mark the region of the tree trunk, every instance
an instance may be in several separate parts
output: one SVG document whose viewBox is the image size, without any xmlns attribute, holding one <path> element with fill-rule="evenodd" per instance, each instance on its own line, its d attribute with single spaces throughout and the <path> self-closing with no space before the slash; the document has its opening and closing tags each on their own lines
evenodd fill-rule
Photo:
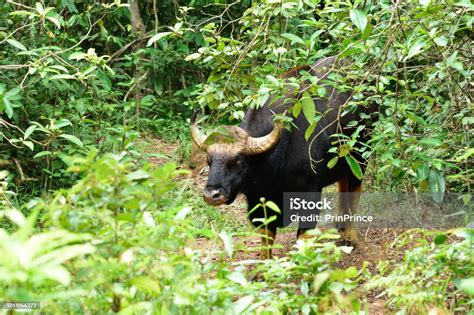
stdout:
<svg viewBox="0 0 474 315">
<path fill-rule="evenodd" d="M 131 16 L 131 21 L 132 33 L 138 38 L 137 42 L 134 46 L 133 49 L 135 52 L 144 47 L 144 42 L 143 40 L 146 32 L 146 28 L 144 24 L 143 20 L 140 14 L 140 10 L 138 4 L 138 0 L 129 0 L 129 8 Z M 144 69 L 140 67 L 138 61 L 135 65 L 134 78 L 134 84 L 133 91 L 135 103 L 136 125 L 137 130 L 140 131 L 140 103 L 143 96 L 141 90 L 141 82 L 144 78 Z"/>
</svg>

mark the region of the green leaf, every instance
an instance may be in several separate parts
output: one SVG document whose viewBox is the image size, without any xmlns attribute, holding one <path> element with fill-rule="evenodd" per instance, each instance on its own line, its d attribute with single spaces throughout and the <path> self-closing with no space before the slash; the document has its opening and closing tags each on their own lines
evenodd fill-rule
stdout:
<svg viewBox="0 0 474 315">
<path fill-rule="evenodd" d="M 55 17 L 46 16 L 46 20 L 47 19 L 57 26 L 58 29 L 60 29 L 60 24 L 59 20 Z"/>
<path fill-rule="evenodd" d="M 253 301 L 255 296 L 249 295 L 241 298 L 235 302 L 233 303 L 234 307 L 234 314 L 244 314 Z"/>
<path fill-rule="evenodd" d="M 372 33 L 373 29 L 373 27 L 371 23 L 369 22 L 366 27 L 362 35 L 362 39 L 365 40 L 369 38 Z"/>
<path fill-rule="evenodd" d="M 336 294 L 340 294 L 342 291 L 344 287 L 342 283 L 338 282 L 332 282 L 329 287 L 330 291 Z"/>
<path fill-rule="evenodd" d="M 474 296 L 474 277 L 470 277 L 472 278 L 463 279 L 456 281 L 455 282 L 457 287 L 463 291 L 467 294 L 471 296 Z"/>
<path fill-rule="evenodd" d="M 43 15 L 44 13 L 44 8 L 42 4 L 43 3 L 37 2 L 36 3 L 36 9 L 38 13 L 38 14 Z"/>
<path fill-rule="evenodd" d="M 83 147 L 83 144 L 80 139 L 75 136 L 68 134 L 62 134 L 58 136 L 62 138 L 63 138 L 81 147 Z"/>
<path fill-rule="evenodd" d="M 423 138 L 425 139 L 421 139 L 420 142 L 421 143 L 428 146 L 435 147 L 442 145 L 442 141 L 438 139 L 432 138 Z"/>
<path fill-rule="evenodd" d="M 161 289 L 157 281 L 154 280 L 147 276 L 139 276 L 130 280 L 131 284 L 132 284 L 139 289 L 148 293 L 154 293 L 159 294 L 161 293 Z"/>
<path fill-rule="evenodd" d="M 5 210 L 4 214 L 10 221 L 20 227 L 24 226 L 26 222 L 26 219 L 22 212 L 19 211 L 15 209 L 11 209 L 6 211 Z"/>
<path fill-rule="evenodd" d="M 57 122 L 55 122 L 52 128 L 52 129 L 57 130 L 55 129 L 60 129 L 66 126 L 70 126 L 73 124 L 67 119 L 61 119 Z"/>
<path fill-rule="evenodd" d="M 417 40 L 414 44 L 410 46 L 407 57 L 404 59 L 405 61 L 420 53 L 425 47 L 426 49 L 427 42 L 423 39 L 419 39 L 421 40 Z"/>
<path fill-rule="evenodd" d="M 455 3 L 456 6 L 460 6 L 465 7 L 470 9 L 474 9 L 474 6 L 471 0 L 461 0 Z"/>
<path fill-rule="evenodd" d="M 38 153 L 32 158 L 40 158 L 38 157 L 48 156 L 52 154 L 52 152 L 48 151 L 43 151 Z"/>
<path fill-rule="evenodd" d="M 82 52 L 74 52 L 70 54 L 68 59 L 71 60 L 80 60 L 84 59 L 87 55 L 86 53 Z"/>
<path fill-rule="evenodd" d="M 431 170 L 429 182 L 430 188 L 430 192 L 431 190 L 433 200 L 437 203 L 441 203 L 442 202 L 444 198 L 445 188 L 445 181 L 442 175 L 442 174 L 437 171 L 433 170 Z"/>
<path fill-rule="evenodd" d="M 290 33 L 285 33 L 281 35 L 283 37 L 290 40 L 292 43 L 296 43 L 305 44 L 304 40 L 302 39 L 298 36 L 294 34 Z"/>
<path fill-rule="evenodd" d="M 436 245 L 440 245 L 445 243 L 448 238 L 445 234 L 439 234 L 434 238 L 434 242 Z"/>
<path fill-rule="evenodd" d="M 90 67 L 83 72 L 81 72 L 82 77 L 83 76 L 86 76 L 92 72 L 96 69 L 97 69 L 97 66 L 92 66 Z"/>
<path fill-rule="evenodd" d="M 319 97 L 324 98 L 322 97 L 326 96 L 327 92 L 326 88 L 323 86 L 319 86 L 317 90 L 317 93 Z"/>
<path fill-rule="evenodd" d="M 0 180 L 2 180 L 6 178 L 9 174 L 9 171 L 5 170 L 1 170 L 0 173 Z"/>
<path fill-rule="evenodd" d="M 337 156 L 334 157 L 328 162 L 327 167 L 330 169 L 334 167 L 338 161 L 339 157 Z"/>
<path fill-rule="evenodd" d="M 161 32 L 156 34 L 149 39 L 147 43 L 147 46 L 150 46 L 157 41 L 159 41 L 161 39 L 166 37 L 172 33 L 173 32 Z"/>
<path fill-rule="evenodd" d="M 29 11 L 21 10 L 19 10 L 17 11 L 12 12 L 8 15 L 17 16 L 30 16 L 35 14 Z"/>
<path fill-rule="evenodd" d="M 221 231 L 219 234 L 219 236 L 222 240 L 224 245 L 224 249 L 225 249 L 230 259 L 231 257 L 232 259 L 233 249 L 233 243 L 231 234 L 225 231 Z"/>
<path fill-rule="evenodd" d="M 267 80 L 271 81 L 274 85 L 278 86 L 280 85 L 280 81 L 278 79 L 271 75 L 267 75 L 266 78 Z"/>
<path fill-rule="evenodd" d="M 423 164 L 417 168 L 417 172 L 419 181 L 423 181 L 427 179 L 429 177 L 430 171 L 429 167 L 427 164 Z"/>
<path fill-rule="evenodd" d="M 329 279 L 330 275 L 331 274 L 327 271 L 326 271 L 318 273 L 314 278 L 313 283 L 313 289 L 314 293 L 318 293 L 322 285 Z"/>
<path fill-rule="evenodd" d="M 357 268 L 353 266 L 350 267 L 345 270 L 345 276 L 348 278 L 353 278 L 357 276 L 358 272 Z"/>
<path fill-rule="evenodd" d="M 149 178 L 150 176 L 151 175 L 147 172 L 141 169 L 138 170 L 128 174 L 126 178 L 132 181 L 135 181 Z"/>
<path fill-rule="evenodd" d="M 239 284 L 243 286 L 245 286 L 248 282 L 244 275 L 240 272 L 236 271 L 231 273 L 226 277 L 226 278 Z"/>
<path fill-rule="evenodd" d="M 181 220 L 185 219 L 186 216 L 192 211 L 192 207 L 184 207 L 175 215 L 174 219 L 177 220 Z"/>
<path fill-rule="evenodd" d="M 298 117 L 302 109 L 302 106 L 300 102 L 298 101 L 294 104 L 293 109 L 293 115 L 294 117 Z"/>
<path fill-rule="evenodd" d="M 32 134 L 37 127 L 36 125 L 33 125 L 29 127 L 25 130 L 24 134 L 24 138 L 23 136 L 24 140 L 25 140 Z"/>
<path fill-rule="evenodd" d="M 34 146 L 33 142 L 29 141 L 23 141 L 23 144 L 28 147 L 31 151 L 34 151 Z"/>
<path fill-rule="evenodd" d="M 185 59 L 185 61 L 190 61 L 195 60 L 201 57 L 201 53 L 194 53 L 190 55 L 188 55 Z"/>
<path fill-rule="evenodd" d="M 66 74 L 55 74 L 57 75 L 52 75 L 50 78 L 50 80 L 63 79 L 75 79 L 73 80 L 77 79 L 74 75 Z"/>
<path fill-rule="evenodd" d="M 439 46 L 442 46 L 443 47 L 447 46 L 448 40 L 446 37 L 442 36 L 438 37 L 437 37 L 432 40 Z"/>
<path fill-rule="evenodd" d="M 352 172 L 356 177 L 357 179 L 361 180 L 363 176 L 363 173 L 361 168 L 358 162 L 350 155 L 346 155 L 345 158 L 350 167 Z"/>
<path fill-rule="evenodd" d="M 339 152 L 338 154 L 340 158 L 341 156 L 341 158 L 349 154 L 350 151 L 349 150 L 347 146 L 347 144 L 346 144 L 339 146 Z"/>
<path fill-rule="evenodd" d="M 305 133 L 305 140 L 308 141 L 308 140 L 314 131 L 317 125 L 317 121 L 315 121 L 309 126 L 308 127 Z"/>
<path fill-rule="evenodd" d="M 16 48 L 17 48 L 23 51 L 27 51 L 27 48 L 21 43 L 14 39 L 9 39 L 5 41 L 8 42 L 8 43 Z"/>
<path fill-rule="evenodd" d="M 367 15 L 363 12 L 359 10 L 355 9 L 354 9 L 350 11 L 350 18 L 354 25 L 358 28 L 363 32 L 365 29 L 367 25 Z"/>
<path fill-rule="evenodd" d="M 312 124 L 314 121 L 315 116 L 316 112 L 315 105 L 310 94 L 306 91 L 304 91 L 302 97 L 300 101 L 302 105 L 302 107 L 303 113 L 309 123 Z"/>
<path fill-rule="evenodd" d="M 280 214 L 281 212 L 278 206 L 272 201 L 268 201 L 264 204 L 275 212 Z"/>
<path fill-rule="evenodd" d="M 0 105 L 0 112 L 2 112 L 2 108 L 5 113 L 6 113 L 8 118 L 12 118 L 13 114 L 13 109 L 10 102 L 7 97 L 3 97 L 3 107 L 1 103 Z"/>
</svg>

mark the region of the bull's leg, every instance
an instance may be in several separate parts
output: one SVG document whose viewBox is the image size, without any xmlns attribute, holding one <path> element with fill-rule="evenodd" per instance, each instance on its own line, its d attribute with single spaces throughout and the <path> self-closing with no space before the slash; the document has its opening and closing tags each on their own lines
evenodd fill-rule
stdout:
<svg viewBox="0 0 474 315">
<path fill-rule="evenodd" d="M 261 239 L 261 243 L 262 248 L 261 253 L 262 258 L 270 259 L 271 257 L 271 247 L 272 247 L 276 237 L 276 230 L 264 228 L 260 228 L 259 233 L 263 235 Z"/>
<path fill-rule="evenodd" d="M 345 177 L 338 182 L 339 199 L 338 208 L 338 214 L 342 215 L 346 214 L 355 215 L 357 210 L 357 206 L 359 201 L 362 190 L 361 185 L 361 181 L 356 178 L 351 175 Z M 350 244 L 355 245 L 359 242 L 359 237 L 357 228 L 354 222 L 345 222 L 341 225 L 337 225 L 339 230 L 342 234 L 342 239 Z"/>
</svg>

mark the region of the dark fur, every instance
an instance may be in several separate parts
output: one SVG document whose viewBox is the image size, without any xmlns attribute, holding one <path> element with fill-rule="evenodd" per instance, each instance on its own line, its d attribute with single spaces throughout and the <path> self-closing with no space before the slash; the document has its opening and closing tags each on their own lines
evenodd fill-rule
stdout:
<svg viewBox="0 0 474 315">
<path fill-rule="evenodd" d="M 323 187 L 330 185 L 346 177 L 353 186 L 360 185 L 360 181 L 355 178 L 344 159 L 340 159 L 336 166 L 331 169 L 327 169 L 327 163 L 335 155 L 328 153 L 332 141 L 337 139 L 329 137 L 336 132 L 338 123 L 330 124 L 338 118 L 339 107 L 347 102 L 351 96 L 348 92 L 342 93 L 331 87 L 327 86 L 327 95 L 331 98 L 321 99 L 314 97 L 314 101 L 317 111 L 325 114 L 318 124 L 310 139 L 306 142 L 304 135 L 309 124 L 302 113 L 292 121 L 296 126 L 291 131 L 285 130 L 276 146 L 269 151 L 260 155 L 246 156 L 240 154 L 231 157 L 217 152 L 208 153 L 208 158 L 210 165 L 210 172 L 206 188 L 220 188 L 228 198 L 227 203 L 232 203 L 239 191 L 247 197 L 249 210 L 253 209 L 260 201 L 261 197 L 274 202 L 283 210 L 283 192 L 300 192 L 313 191 L 320 192 Z M 294 96 L 289 96 L 275 101 L 271 99 L 261 108 L 257 110 L 248 109 L 241 126 L 250 136 L 259 137 L 270 133 L 273 127 L 273 112 L 282 113 L 294 104 Z M 340 71 L 343 66 L 342 62 L 336 64 L 334 56 L 320 60 L 311 66 L 302 67 L 285 73 L 282 77 L 298 76 L 301 68 L 321 78 L 335 65 L 334 71 Z M 350 136 L 355 129 L 345 128 L 348 122 L 354 120 L 360 121 L 359 112 L 343 115 L 339 120 L 344 133 Z M 321 162 L 314 163 L 314 172 L 311 167 L 308 149 L 311 139 L 318 135 L 311 148 L 312 159 Z M 282 217 L 278 217 L 276 221 L 271 223 L 269 229 L 273 231 L 282 226 Z M 250 219 L 263 218 L 263 211 L 259 209 L 250 215 Z M 257 226 L 262 223 L 253 223 Z M 373 109 L 363 110 L 369 112 Z"/>
</svg>

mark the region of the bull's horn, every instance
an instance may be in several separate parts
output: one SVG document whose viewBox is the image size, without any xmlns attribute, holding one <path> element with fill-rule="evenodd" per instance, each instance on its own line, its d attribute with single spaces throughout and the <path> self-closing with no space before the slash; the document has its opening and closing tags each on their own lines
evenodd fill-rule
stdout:
<svg viewBox="0 0 474 315">
<path fill-rule="evenodd" d="M 284 128 L 284 124 L 282 120 L 274 125 L 272 132 L 265 136 L 256 138 L 248 136 L 247 140 L 247 144 L 245 149 L 243 153 L 247 155 L 253 155 L 263 153 L 269 150 L 278 143 Z"/>
<path fill-rule="evenodd" d="M 198 125 L 197 127 L 196 119 L 198 112 L 199 111 L 195 111 L 192 116 L 191 119 L 190 131 L 192 140 L 193 140 L 196 145 L 200 150 L 205 151 L 207 146 L 204 144 L 207 137 L 200 131 Z"/>
</svg>

